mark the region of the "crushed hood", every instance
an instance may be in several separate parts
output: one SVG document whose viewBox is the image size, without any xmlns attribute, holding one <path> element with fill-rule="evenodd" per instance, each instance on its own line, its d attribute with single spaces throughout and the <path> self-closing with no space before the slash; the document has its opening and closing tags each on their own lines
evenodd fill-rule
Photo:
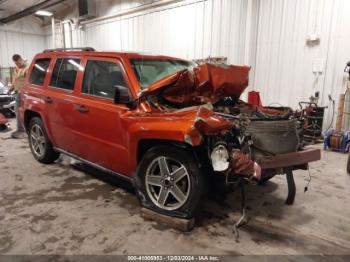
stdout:
<svg viewBox="0 0 350 262">
<path fill-rule="evenodd" d="M 186 69 L 175 73 L 157 81 L 152 84 L 146 89 L 139 94 L 139 99 L 151 95 L 161 95 L 169 102 L 186 105 L 196 105 L 206 103 L 215 103 L 223 97 L 230 97 L 238 99 L 248 85 L 248 79 L 250 67 L 246 66 L 224 65 L 203 64 L 196 67 L 191 71 Z"/>
</svg>

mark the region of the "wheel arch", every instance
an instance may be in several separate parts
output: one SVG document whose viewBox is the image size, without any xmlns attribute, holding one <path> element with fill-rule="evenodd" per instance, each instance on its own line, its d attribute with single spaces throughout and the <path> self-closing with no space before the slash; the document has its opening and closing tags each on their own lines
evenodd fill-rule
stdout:
<svg viewBox="0 0 350 262">
<path fill-rule="evenodd" d="M 24 112 L 23 121 L 24 127 L 28 134 L 29 130 L 28 131 L 30 122 L 33 117 L 39 117 L 42 121 L 45 128 L 46 133 L 49 138 L 51 142 L 53 142 L 51 133 L 48 127 L 44 117 L 40 112 L 34 110 L 28 109 L 27 108 Z"/>
<path fill-rule="evenodd" d="M 152 139 L 144 139 L 138 145 L 138 150 L 137 155 L 139 163 L 136 174 L 134 177 L 135 192 L 142 206 L 165 215 L 183 218 L 187 218 L 196 216 L 202 207 L 202 201 L 207 197 L 207 173 L 203 164 L 203 160 L 199 157 L 201 146 L 194 147 L 188 144 L 175 141 Z M 173 156 L 180 156 L 185 159 L 190 156 L 193 156 L 192 164 L 194 160 L 196 166 L 191 165 L 192 171 L 197 169 L 197 182 L 193 183 L 193 185 L 197 185 L 200 190 L 193 190 L 201 193 L 185 204 L 184 208 L 173 210 L 165 210 L 155 205 L 148 194 L 144 184 L 145 169 L 153 157 L 158 154 L 158 151 L 152 151 L 152 158 L 147 159 L 142 156 L 156 147 L 160 147 L 167 148 L 167 153 L 173 147 L 181 150 L 185 150 L 187 154 L 182 154 L 178 152 Z M 145 158 L 148 162 L 144 162 Z"/>
<path fill-rule="evenodd" d="M 137 146 L 137 164 L 139 164 L 146 152 L 152 148 L 158 146 L 171 146 L 185 150 L 185 151 L 191 155 L 192 155 L 199 165 L 200 168 L 207 165 L 209 160 L 205 145 L 196 146 L 192 146 L 184 142 L 176 141 L 172 140 L 152 139 L 144 139 L 140 140 Z"/>
<path fill-rule="evenodd" d="M 28 133 L 28 131 L 30 120 L 34 117 L 38 117 L 42 119 L 43 120 L 42 116 L 38 112 L 31 110 L 27 109 L 26 111 L 25 109 L 24 116 L 24 126 Z"/>
<path fill-rule="evenodd" d="M 27 114 L 27 127 L 29 146 L 35 159 L 39 162 L 45 164 L 50 164 L 56 161 L 59 157 L 60 153 L 54 150 L 53 146 L 51 142 L 45 129 L 46 128 L 43 120 L 39 114 L 35 112 L 30 112 L 30 110 Z M 36 128 L 34 131 L 34 126 Z M 35 132 L 35 134 L 31 132 Z"/>
</svg>

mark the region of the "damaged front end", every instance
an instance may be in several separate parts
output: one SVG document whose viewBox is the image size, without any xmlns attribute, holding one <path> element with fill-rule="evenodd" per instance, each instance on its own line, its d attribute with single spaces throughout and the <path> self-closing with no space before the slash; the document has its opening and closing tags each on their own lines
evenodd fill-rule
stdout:
<svg viewBox="0 0 350 262">
<path fill-rule="evenodd" d="M 299 139 L 296 120 L 292 119 L 284 119 L 272 120 L 248 118 L 248 116 L 232 120 L 234 124 L 231 129 L 224 133 L 206 136 L 210 158 L 214 171 L 223 174 L 227 185 L 232 184 L 238 184 L 242 178 L 251 183 L 263 183 L 278 174 L 286 174 L 290 171 L 298 169 L 308 170 L 308 163 L 320 160 L 320 149 L 301 150 L 299 146 Z M 287 200 L 288 204 L 294 201 Z"/>
<path fill-rule="evenodd" d="M 150 86 L 140 94 L 140 99 L 143 98 L 160 111 L 175 114 L 184 110 L 194 110 L 192 126 L 186 135 L 184 141 L 192 145 L 199 145 L 198 137 L 207 150 L 207 154 L 213 171 L 225 176 L 226 184 L 238 184 L 242 179 L 253 183 L 266 181 L 277 174 L 289 174 L 296 169 L 307 169 L 309 162 L 320 160 L 320 150 L 301 150 L 297 125 L 297 120 L 293 118 L 292 110 L 288 108 L 258 108 L 241 101 L 239 97 L 248 85 L 249 67 L 228 65 L 220 66 L 209 64 L 204 64 L 190 70 L 186 69 L 179 71 L 156 82 Z M 287 202 L 292 203 L 295 196 L 291 196 Z"/>
</svg>

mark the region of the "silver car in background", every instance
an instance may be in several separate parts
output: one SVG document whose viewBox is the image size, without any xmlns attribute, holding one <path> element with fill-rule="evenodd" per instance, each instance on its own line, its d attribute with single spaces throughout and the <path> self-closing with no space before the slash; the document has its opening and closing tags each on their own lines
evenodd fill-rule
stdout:
<svg viewBox="0 0 350 262">
<path fill-rule="evenodd" d="M 0 80 L 0 112 L 7 116 L 7 117 L 11 117 L 15 116 L 15 94 L 13 91 L 10 95 L 8 92 L 9 92 L 9 87 L 2 82 Z"/>
</svg>

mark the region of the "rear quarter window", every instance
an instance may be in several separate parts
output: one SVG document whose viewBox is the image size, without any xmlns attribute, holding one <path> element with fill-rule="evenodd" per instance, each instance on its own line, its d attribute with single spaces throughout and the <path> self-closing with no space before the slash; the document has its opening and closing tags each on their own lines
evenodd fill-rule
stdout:
<svg viewBox="0 0 350 262">
<path fill-rule="evenodd" d="M 30 75 L 29 78 L 29 83 L 36 85 L 42 86 L 44 82 L 47 71 L 48 68 L 50 63 L 50 59 L 44 58 L 46 59 L 37 59 L 34 64 Z"/>
</svg>

